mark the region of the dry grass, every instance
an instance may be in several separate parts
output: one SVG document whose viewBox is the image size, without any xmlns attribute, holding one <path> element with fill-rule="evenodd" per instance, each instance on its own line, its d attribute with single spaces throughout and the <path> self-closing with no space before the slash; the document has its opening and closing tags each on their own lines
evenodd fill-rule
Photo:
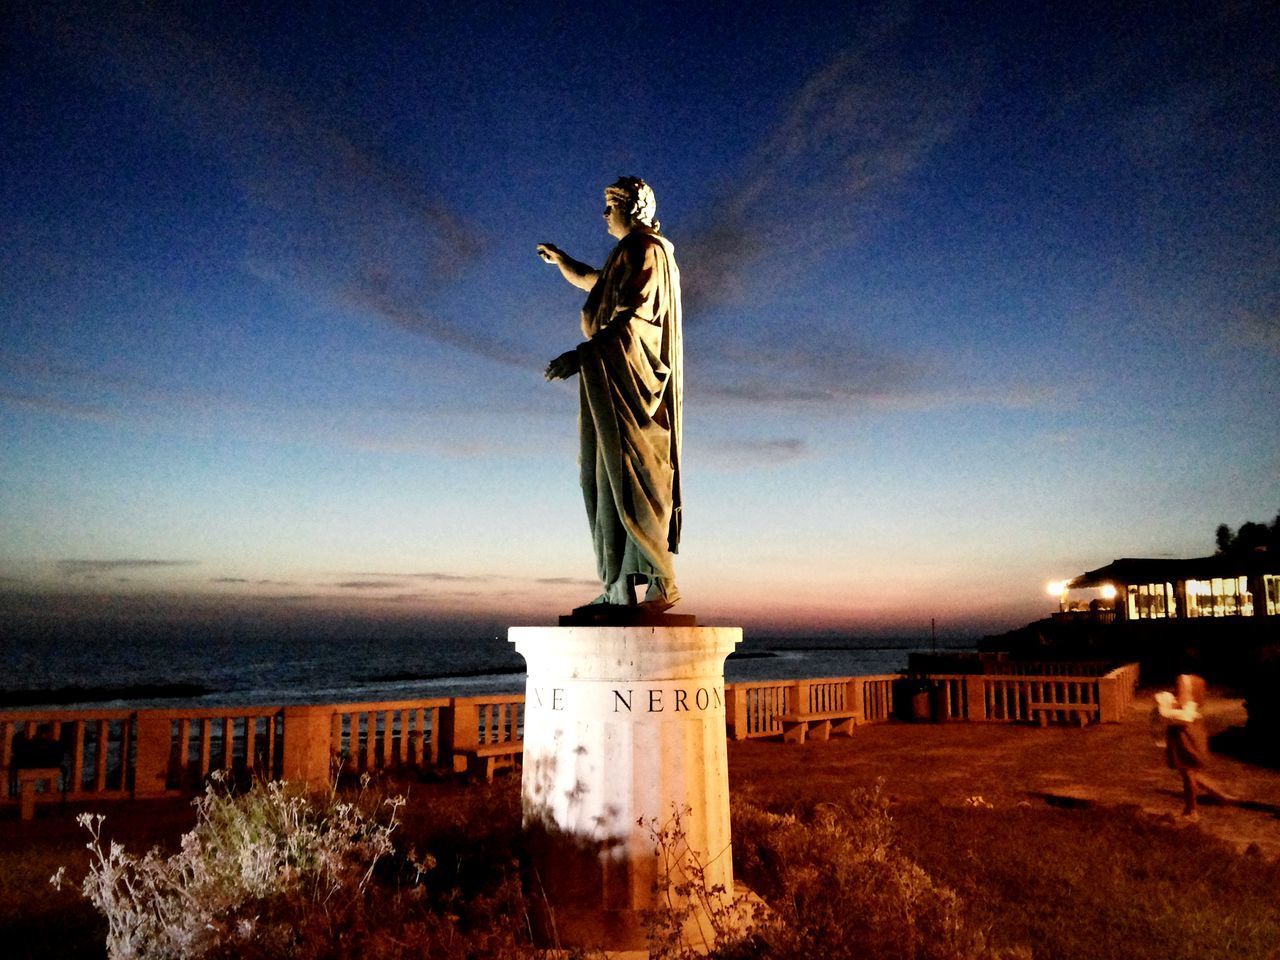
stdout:
<svg viewBox="0 0 1280 960">
<path fill-rule="evenodd" d="M 958 808 L 926 803 L 900 804 L 893 814 L 902 849 L 968 902 L 978 922 L 991 924 L 1000 942 L 1032 944 L 1037 960 L 1127 960 L 1145 958 L 1168 960 L 1266 960 L 1280 952 L 1280 861 L 1266 861 L 1256 853 L 1238 853 L 1230 844 L 1206 833 L 1129 808 L 1056 808 L 1042 804 L 1006 809 Z"/>
</svg>

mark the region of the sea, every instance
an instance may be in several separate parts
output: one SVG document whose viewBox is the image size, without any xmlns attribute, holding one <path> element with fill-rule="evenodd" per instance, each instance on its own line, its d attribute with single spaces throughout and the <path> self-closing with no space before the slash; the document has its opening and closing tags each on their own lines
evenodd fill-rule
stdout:
<svg viewBox="0 0 1280 960">
<path fill-rule="evenodd" d="M 155 636 L 146 634 L 106 642 L 54 637 L 16 644 L 0 643 L 0 709 L 94 705 L 101 708 L 183 706 L 204 707 L 335 703 L 522 692 L 525 684 L 524 660 L 504 638 L 318 637 Z M 926 639 L 747 637 L 725 664 L 726 682 L 892 673 L 904 669 L 912 651 L 973 649 L 971 642 L 950 641 L 936 645 Z"/>
</svg>

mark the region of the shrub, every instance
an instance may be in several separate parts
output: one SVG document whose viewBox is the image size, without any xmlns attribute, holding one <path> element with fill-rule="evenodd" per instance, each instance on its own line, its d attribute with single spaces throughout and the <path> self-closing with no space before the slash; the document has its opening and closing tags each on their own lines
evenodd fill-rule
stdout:
<svg viewBox="0 0 1280 960">
<path fill-rule="evenodd" d="M 742 938 L 742 929 L 754 918 L 755 906 L 745 895 L 730 896 L 723 884 L 710 882 L 707 865 L 689 845 L 684 823 L 693 810 L 673 808 L 671 817 L 664 822 L 655 818 L 638 820 L 638 825 L 648 829 L 658 863 L 655 907 L 643 913 L 650 956 L 654 960 L 698 960 L 706 956 L 717 956 L 735 946 Z"/>
<path fill-rule="evenodd" d="M 532 948 L 518 868 L 519 798 L 509 789 L 471 788 L 449 802 L 417 805 L 405 837 L 402 796 L 386 797 L 365 777 L 358 792 L 312 798 L 281 783 L 256 784 L 237 795 L 217 781 L 195 802 L 198 822 L 169 857 L 154 848 L 139 859 L 102 838 L 103 816 L 82 816 L 79 821 L 90 833 L 90 867 L 81 891 L 107 920 L 106 951 L 111 960 L 296 958 L 300 960 L 396 960 L 428 956 L 450 960 L 529 957 Z M 441 860 L 414 852 L 414 842 L 438 850 Z M 392 833 L 400 839 L 401 852 L 393 849 Z M 65 867 L 52 878 L 58 884 L 65 878 Z"/>
<path fill-rule="evenodd" d="M 764 898 L 770 908 L 744 940 L 720 950 L 721 958 L 770 957 L 878 958 L 882 960 L 969 960 L 1030 955 L 1022 949 L 1003 953 L 990 948 L 986 930 L 972 921 L 957 893 L 935 881 L 899 849 L 887 802 L 878 789 L 852 792 L 843 803 L 821 803 L 788 812 L 772 812 L 741 798 L 732 805 L 736 875 Z"/>
<path fill-rule="evenodd" d="M 239 796 L 228 792 L 216 779 L 196 801 L 197 825 L 182 837 L 180 851 L 166 858 L 155 847 L 140 858 L 129 855 L 120 843 L 103 843 L 101 832 L 104 815 L 82 814 L 77 821 L 90 832 L 91 863 L 81 892 L 107 920 L 106 950 L 110 960 L 160 960 L 203 956 L 223 942 L 252 940 L 256 933 L 255 919 L 241 912 L 246 904 L 289 896 L 321 908 L 361 896 L 379 859 L 393 851 L 391 838 L 403 798 L 385 800 L 386 818 L 381 822 L 333 794 L 320 806 L 281 782 L 257 785 Z M 66 873 L 61 869 L 52 880 L 59 886 Z"/>
<path fill-rule="evenodd" d="M 91 863 L 81 890 L 107 921 L 106 953 L 113 960 L 300 958 L 513 958 L 533 955 L 526 901 L 520 885 L 519 796 L 511 785 L 470 788 L 432 804 L 418 804 L 408 823 L 413 836 L 441 858 L 393 850 L 393 832 L 406 847 L 402 797 L 377 797 L 366 782 L 356 796 L 312 799 L 278 783 L 258 784 L 238 795 L 215 783 L 195 803 L 198 822 L 169 857 L 154 848 L 139 859 L 102 837 L 102 816 L 79 818 L 90 834 Z M 772 810 L 738 797 L 733 804 L 735 874 L 765 900 L 730 897 L 708 882 L 705 867 L 688 847 L 679 810 L 665 823 L 649 823 L 660 864 L 659 907 L 649 915 L 651 955 L 657 960 L 686 960 L 698 954 L 726 960 L 765 957 L 883 958 L 889 960 L 988 960 L 997 956 L 955 892 L 937 882 L 903 853 L 879 790 L 854 792 L 845 801 Z M 690 944 L 694 911 L 710 916 L 710 933 Z"/>
</svg>

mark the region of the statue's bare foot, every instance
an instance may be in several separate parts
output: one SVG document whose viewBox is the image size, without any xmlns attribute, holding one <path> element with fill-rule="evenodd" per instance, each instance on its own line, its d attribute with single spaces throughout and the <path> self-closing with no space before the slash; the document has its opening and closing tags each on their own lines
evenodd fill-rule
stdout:
<svg viewBox="0 0 1280 960">
<path fill-rule="evenodd" d="M 656 578 L 650 581 L 644 600 L 640 605 L 644 610 L 655 613 L 663 612 L 676 604 L 682 598 L 674 580 Z"/>
</svg>

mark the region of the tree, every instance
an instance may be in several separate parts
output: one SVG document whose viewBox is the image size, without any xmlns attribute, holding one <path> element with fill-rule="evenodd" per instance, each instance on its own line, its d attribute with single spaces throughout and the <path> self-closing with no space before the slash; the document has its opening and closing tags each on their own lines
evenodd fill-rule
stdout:
<svg viewBox="0 0 1280 960">
<path fill-rule="evenodd" d="M 1243 523 L 1235 533 L 1227 524 L 1220 524 L 1215 531 L 1216 551 L 1217 555 L 1238 555 L 1262 552 L 1280 555 L 1280 512 L 1270 525 L 1251 521 Z"/>
</svg>

